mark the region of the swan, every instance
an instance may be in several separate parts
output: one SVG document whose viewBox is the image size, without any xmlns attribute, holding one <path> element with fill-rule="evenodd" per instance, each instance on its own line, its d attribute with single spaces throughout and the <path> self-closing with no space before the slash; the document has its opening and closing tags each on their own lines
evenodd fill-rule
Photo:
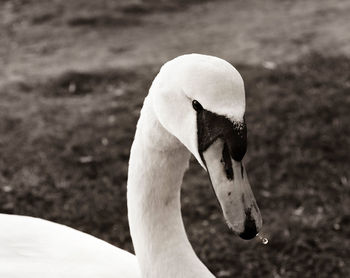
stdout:
<svg viewBox="0 0 350 278">
<path fill-rule="evenodd" d="M 213 278 L 214 276 L 196 255 L 187 237 L 181 215 L 180 191 L 184 173 L 188 167 L 191 153 L 207 172 L 229 228 L 243 239 L 250 239 L 256 236 L 262 225 L 262 219 L 248 180 L 246 170 L 242 161 L 247 148 L 247 128 L 244 120 L 245 106 L 245 93 L 243 80 L 239 73 L 231 64 L 217 57 L 198 54 L 187 54 L 176 58 L 164 64 L 152 84 L 142 108 L 130 154 L 127 188 L 127 200 L 129 225 L 136 256 L 89 235 L 63 225 L 32 217 L 0 214 L 0 277 L 8 278 L 29 277 L 63 278 L 76 277 L 162 278 L 167 277 Z"/>
</svg>

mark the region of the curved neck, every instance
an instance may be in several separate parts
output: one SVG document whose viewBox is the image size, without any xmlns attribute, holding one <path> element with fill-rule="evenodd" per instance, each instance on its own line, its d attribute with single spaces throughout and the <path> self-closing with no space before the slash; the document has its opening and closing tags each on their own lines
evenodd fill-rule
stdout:
<svg viewBox="0 0 350 278">
<path fill-rule="evenodd" d="M 185 232 L 181 214 L 180 191 L 184 173 L 188 166 L 190 154 L 186 148 L 173 136 L 164 129 L 155 117 L 149 97 L 147 97 L 142 109 L 130 155 L 128 179 L 128 213 L 130 230 L 136 254 L 141 269 L 142 277 L 147 278 L 179 277 L 204 278 L 214 277 L 195 254 Z"/>
</svg>

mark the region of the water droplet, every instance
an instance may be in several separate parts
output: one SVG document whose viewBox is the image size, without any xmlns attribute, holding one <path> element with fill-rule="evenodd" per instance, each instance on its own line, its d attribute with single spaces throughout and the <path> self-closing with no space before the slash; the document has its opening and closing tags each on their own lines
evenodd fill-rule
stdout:
<svg viewBox="0 0 350 278">
<path fill-rule="evenodd" d="M 267 243 L 268 245 L 269 240 L 266 238 L 261 236 L 261 235 L 258 234 L 255 236 L 259 237 L 260 241 L 261 239 L 262 244 L 266 245 Z"/>
</svg>

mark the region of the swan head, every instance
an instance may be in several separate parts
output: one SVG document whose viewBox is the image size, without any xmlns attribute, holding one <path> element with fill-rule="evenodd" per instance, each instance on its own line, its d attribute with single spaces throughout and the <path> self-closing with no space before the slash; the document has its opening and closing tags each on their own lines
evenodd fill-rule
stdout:
<svg viewBox="0 0 350 278">
<path fill-rule="evenodd" d="M 161 69 L 151 86 L 150 94 L 156 116 L 165 129 L 177 138 L 196 158 L 209 175 L 213 187 L 229 227 L 243 239 L 250 239 L 256 236 L 262 225 L 262 219 L 248 180 L 246 171 L 242 161 L 247 149 L 247 127 L 244 120 L 245 106 L 245 92 L 242 78 L 236 69 L 226 61 L 216 57 L 196 54 L 191 54 L 178 57 L 166 63 Z"/>
</svg>

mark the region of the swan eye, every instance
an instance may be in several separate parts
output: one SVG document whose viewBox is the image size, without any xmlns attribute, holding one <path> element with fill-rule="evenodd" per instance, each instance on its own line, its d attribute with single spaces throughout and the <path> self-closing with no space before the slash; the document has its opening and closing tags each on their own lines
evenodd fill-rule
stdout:
<svg viewBox="0 0 350 278">
<path fill-rule="evenodd" d="M 196 100 L 193 100 L 192 103 L 192 105 L 195 111 L 196 110 L 198 112 L 202 110 L 203 110 L 203 108 L 201 104 Z"/>
</svg>

